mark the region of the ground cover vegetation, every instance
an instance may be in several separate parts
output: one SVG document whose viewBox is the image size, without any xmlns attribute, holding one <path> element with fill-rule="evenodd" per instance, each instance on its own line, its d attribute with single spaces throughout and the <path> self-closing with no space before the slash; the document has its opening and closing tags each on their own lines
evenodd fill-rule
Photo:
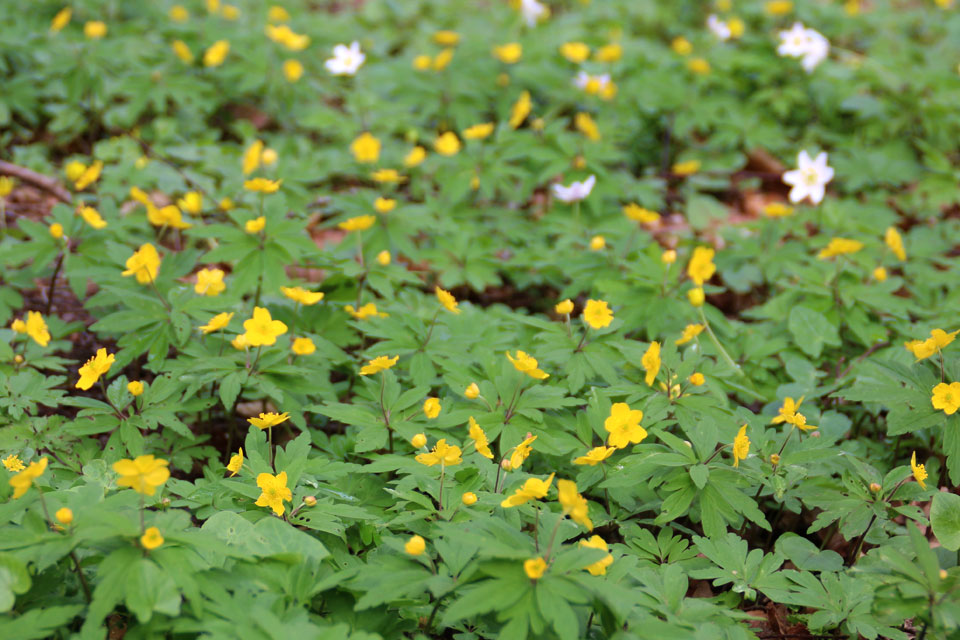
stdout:
<svg viewBox="0 0 960 640">
<path fill-rule="evenodd" d="M 0 634 L 1 638 L 566 638 L 951 638 L 960 633 L 960 315 L 960 13 L 950 0 L 674 0 L 449 0 L 69 2 L 0 4 Z"/>
</svg>

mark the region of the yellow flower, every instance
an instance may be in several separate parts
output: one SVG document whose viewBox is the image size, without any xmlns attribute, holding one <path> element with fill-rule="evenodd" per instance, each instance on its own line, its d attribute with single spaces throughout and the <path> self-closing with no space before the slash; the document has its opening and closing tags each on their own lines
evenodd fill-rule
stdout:
<svg viewBox="0 0 960 640">
<path fill-rule="evenodd" d="M 310 291 L 299 286 L 294 287 L 280 287 L 282 293 L 289 299 L 306 306 L 310 306 L 315 304 L 322 300 L 325 296 L 324 292 L 316 292 Z"/>
<path fill-rule="evenodd" d="M 804 398 L 802 396 L 797 402 L 791 397 L 785 397 L 783 404 L 778 411 L 778 415 L 771 420 L 771 424 L 778 424 L 790 421 L 791 420 L 801 405 Z"/>
<path fill-rule="evenodd" d="M 593 525 L 588 514 L 588 505 L 587 501 L 578 491 L 575 482 L 568 480 L 560 479 L 557 484 L 558 490 L 558 500 L 562 506 L 564 515 L 569 515 L 573 521 L 585 527 L 588 531 L 592 531 Z"/>
<path fill-rule="evenodd" d="M 863 248 L 863 243 L 858 241 L 842 238 L 832 238 L 826 247 L 821 250 L 818 254 L 818 259 L 827 259 L 835 256 L 855 253 Z"/>
<path fill-rule="evenodd" d="M 471 140 L 478 139 L 476 140 L 484 139 L 493 133 L 495 126 L 491 121 L 487 123 L 482 123 L 471 126 L 464 130 L 462 134 L 465 139 Z"/>
<path fill-rule="evenodd" d="M 248 422 L 262 430 L 264 430 L 280 424 L 288 420 L 289 418 L 289 413 L 285 412 L 281 414 L 270 412 L 272 413 L 260 413 L 258 417 L 254 417 L 248 418 Z"/>
<path fill-rule="evenodd" d="M 188 10 L 184 7 L 180 5 L 175 5 L 169 10 L 168 14 L 171 19 L 176 22 L 186 22 L 189 18 L 189 14 Z"/>
<path fill-rule="evenodd" d="M 303 356 L 312 354 L 316 351 L 316 347 L 312 340 L 308 337 L 301 337 L 294 340 L 291 346 L 292 351 L 297 355 Z"/>
<path fill-rule="evenodd" d="M 480 394 L 480 390 L 477 383 L 473 382 L 464 390 L 464 396 L 470 399 L 476 399 Z"/>
<path fill-rule="evenodd" d="M 186 43 L 180 40 L 176 40 L 170 44 L 174 53 L 184 64 L 192 64 L 195 58 L 192 52 Z"/>
<path fill-rule="evenodd" d="M 363 320 L 369 317 L 388 317 L 387 313 L 378 312 L 376 305 L 372 302 L 361 306 L 360 308 L 355 310 L 352 305 L 346 305 L 343 309 L 347 312 L 354 318 L 358 320 Z"/>
<path fill-rule="evenodd" d="M 413 535 L 404 545 L 404 549 L 406 553 L 412 556 L 418 556 L 424 553 L 426 546 L 424 538 L 418 535 Z"/>
<path fill-rule="evenodd" d="M 197 280 L 194 288 L 195 293 L 212 297 L 219 295 L 225 289 L 225 285 L 223 281 L 225 274 L 223 270 L 219 269 L 208 269 L 204 268 L 197 272 Z"/>
<path fill-rule="evenodd" d="M 103 167 L 103 162 L 98 160 L 93 163 L 90 167 L 85 167 L 83 171 L 76 180 L 74 185 L 77 190 L 81 191 L 98 180 L 101 174 Z"/>
<path fill-rule="evenodd" d="M 739 460 L 745 460 L 749 452 L 750 445 L 750 441 L 746 434 L 747 425 L 745 423 L 739 430 L 734 440 L 732 449 L 734 460 L 734 467 L 739 467 Z"/>
<path fill-rule="evenodd" d="M 272 165 L 278 161 L 278 155 L 277 151 L 271 148 L 265 148 L 261 155 L 261 160 L 264 165 Z"/>
<path fill-rule="evenodd" d="M 883 282 L 887 279 L 888 275 L 887 270 L 882 266 L 878 266 L 873 270 L 872 274 L 875 279 L 879 282 Z"/>
<path fill-rule="evenodd" d="M 20 458 L 15 454 L 11 454 L 2 460 L 3 465 L 9 472 L 19 472 L 26 468 L 25 466 Z"/>
<path fill-rule="evenodd" d="M 705 378 L 703 374 L 699 372 L 695 372 L 689 376 L 688 380 L 692 386 L 702 386 L 705 382 Z"/>
<path fill-rule="evenodd" d="M 567 42 L 560 46 L 559 50 L 562 56 L 571 62 L 579 64 L 588 58 L 590 54 L 590 50 L 589 46 L 582 42 Z"/>
<path fill-rule="evenodd" d="M 404 157 L 404 167 L 411 168 L 417 166 L 423 162 L 426 157 L 426 151 L 424 147 L 420 146 L 416 146 Z"/>
<path fill-rule="evenodd" d="M 287 25 L 283 24 L 277 26 L 269 24 L 265 28 L 265 33 L 272 41 L 283 45 L 289 49 L 295 51 L 299 51 L 305 49 L 309 44 L 310 40 L 309 36 L 297 34 Z"/>
<path fill-rule="evenodd" d="M 458 303 L 454 296 L 449 292 L 437 286 L 435 288 L 435 293 L 438 300 L 447 310 L 455 314 L 461 313 L 461 311 L 458 307 Z"/>
<path fill-rule="evenodd" d="M 683 331 L 682 337 L 675 341 L 675 345 L 682 345 L 688 343 L 701 333 L 705 329 L 705 325 L 701 324 L 688 324 Z"/>
<path fill-rule="evenodd" d="M 284 7 L 276 5 L 268 9 L 268 21 L 271 23 L 282 23 L 290 20 L 290 15 Z"/>
<path fill-rule="evenodd" d="M 59 223 L 54 223 L 49 226 L 49 232 L 51 236 L 55 239 L 60 239 L 63 235 L 63 226 Z"/>
<path fill-rule="evenodd" d="M 216 315 L 205 325 L 201 325 L 200 329 L 205 335 L 222 329 L 228 325 L 234 314 L 233 312 L 228 313 L 224 312 Z"/>
<path fill-rule="evenodd" d="M 502 62 L 506 64 L 514 64 L 519 61 L 522 56 L 522 46 L 516 42 L 494 47 L 493 51 L 493 55 Z"/>
<path fill-rule="evenodd" d="M 369 230 L 376 222 L 376 217 L 372 215 L 363 215 L 350 218 L 338 224 L 339 228 L 348 232 Z"/>
<path fill-rule="evenodd" d="M 241 469 L 244 461 L 243 450 L 241 446 L 238 453 L 232 455 L 227 466 L 227 470 L 231 472 L 230 477 L 236 476 Z"/>
<path fill-rule="evenodd" d="M 643 224 L 651 224 L 660 220 L 660 214 L 642 207 L 635 203 L 631 203 L 624 206 L 622 210 L 625 216 L 631 220 Z"/>
<path fill-rule="evenodd" d="M 661 366 L 661 360 L 660 355 L 661 345 L 657 342 L 653 340 L 641 360 L 641 364 L 645 371 L 645 382 L 651 387 Z"/>
<path fill-rule="evenodd" d="M 203 63 L 205 67 L 218 67 L 224 62 L 231 46 L 227 40 L 219 40 L 212 45 L 204 52 Z"/>
<path fill-rule="evenodd" d="M 95 229 L 101 229 L 107 227 L 108 223 L 104 220 L 97 210 L 92 207 L 86 206 L 81 206 L 79 209 L 79 214 L 88 225 Z"/>
<path fill-rule="evenodd" d="M 248 175 L 260 166 L 262 154 L 264 147 L 264 143 L 259 140 L 255 140 L 245 151 L 242 158 L 242 170 L 244 175 Z"/>
<path fill-rule="evenodd" d="M 605 248 L 606 244 L 604 236 L 600 235 L 595 235 L 597 236 L 592 237 L 590 241 L 589 246 L 592 251 L 599 251 Z"/>
<path fill-rule="evenodd" d="M 897 257 L 899 260 L 903 261 L 907 258 L 903 243 L 901 234 L 897 230 L 897 229 L 891 226 L 885 231 L 885 243 Z"/>
<path fill-rule="evenodd" d="M 745 31 L 745 23 L 740 17 L 732 17 L 726 22 L 732 38 L 735 39 L 742 37 Z"/>
<path fill-rule="evenodd" d="M 928 476 L 928 474 L 925 469 L 925 465 L 916 463 L 916 452 L 913 451 L 910 464 L 911 466 L 913 476 L 922 489 L 926 489 L 925 481 Z"/>
<path fill-rule="evenodd" d="M 15 322 L 16 326 L 14 330 L 28 335 L 41 346 L 45 347 L 48 346 L 51 336 L 45 321 L 41 313 L 34 311 L 28 311 L 26 321 L 21 321 Z"/>
<path fill-rule="evenodd" d="M 517 129 L 531 113 L 532 105 L 531 94 L 527 91 L 523 91 L 518 99 L 511 108 L 511 114 L 509 120 L 509 124 L 512 129 Z"/>
<path fill-rule="evenodd" d="M 489 447 L 489 442 L 485 433 L 472 416 L 469 419 L 469 436 L 473 441 L 477 452 L 489 459 L 493 459 L 493 454 Z"/>
<path fill-rule="evenodd" d="M 84 26 L 84 35 L 90 39 L 101 39 L 107 34 L 107 25 L 101 21 L 87 21 Z"/>
<path fill-rule="evenodd" d="M 506 356 L 514 366 L 516 370 L 526 374 L 538 380 L 543 380 L 550 376 L 538 368 L 538 361 L 521 350 L 517 350 L 515 358 L 506 351 Z"/>
<path fill-rule="evenodd" d="M 261 177 L 260 177 L 244 181 L 244 188 L 249 191 L 267 194 L 278 192 L 283 180 L 271 180 Z"/>
<path fill-rule="evenodd" d="M 704 291 L 702 287 L 697 287 L 688 291 L 688 298 L 691 305 L 695 307 L 699 307 L 703 305 L 705 301 L 705 295 Z"/>
<path fill-rule="evenodd" d="M 428 55 L 422 54 L 414 57 L 413 62 L 413 66 L 415 70 L 421 71 L 425 71 L 429 69 L 432 65 L 432 58 Z"/>
<path fill-rule="evenodd" d="M 183 198 L 178 200 L 177 204 L 180 208 L 188 213 L 195 215 L 200 213 L 202 211 L 203 199 L 202 194 L 192 191 L 184 194 Z"/>
<path fill-rule="evenodd" d="M 388 266 L 391 262 L 391 255 L 389 251 L 383 250 L 377 254 L 376 259 L 378 263 L 382 266 Z"/>
<path fill-rule="evenodd" d="M 24 495 L 33 484 L 33 482 L 43 474 L 48 464 L 48 457 L 43 457 L 39 461 L 31 462 L 29 466 L 12 477 L 8 481 L 9 485 L 13 488 L 13 499 L 18 499 Z"/>
<path fill-rule="evenodd" d="M 87 166 L 83 163 L 75 160 L 70 162 L 65 166 L 64 171 L 65 175 L 70 182 L 76 182 L 84 173 L 87 170 Z"/>
<path fill-rule="evenodd" d="M 233 202 L 230 198 L 223 198 L 218 204 L 219 208 L 224 211 L 228 211 L 232 210 L 235 206 Z"/>
<path fill-rule="evenodd" d="M 610 325 L 614 318 L 613 314 L 605 300 L 588 300 L 582 313 L 582 317 L 585 323 L 594 329 L 599 329 L 604 328 Z"/>
<path fill-rule="evenodd" d="M 948 333 L 941 329 L 935 329 L 931 330 L 931 337 L 925 340 L 913 340 L 905 343 L 905 347 L 915 355 L 917 361 L 925 359 L 933 355 L 953 341 L 960 330 Z"/>
<path fill-rule="evenodd" d="M 706 59 L 699 57 L 689 59 L 687 65 L 688 69 L 692 72 L 699 75 L 704 75 L 709 74 L 711 68 L 709 63 Z"/>
<path fill-rule="evenodd" d="M 661 255 L 661 262 L 669 266 L 676 262 L 677 255 L 676 250 L 664 250 Z"/>
<path fill-rule="evenodd" d="M 780 202 L 773 202 L 765 205 L 762 212 L 765 216 L 773 218 L 776 217 L 785 217 L 793 214 L 794 208 Z"/>
<path fill-rule="evenodd" d="M 240 13 L 239 9 L 232 5 L 223 5 L 221 13 L 224 18 L 228 20 L 235 20 L 239 17 Z"/>
<path fill-rule="evenodd" d="M 381 214 L 386 214 L 392 211 L 396 206 L 397 200 L 389 198 L 379 197 L 374 201 L 374 209 Z"/>
<path fill-rule="evenodd" d="M 75 387 L 84 390 L 88 390 L 98 381 L 100 377 L 108 372 L 115 359 L 115 354 L 107 354 L 106 348 L 100 348 L 94 357 L 90 358 L 79 370 L 80 377 Z"/>
<path fill-rule="evenodd" d="M 934 387 L 932 394 L 931 401 L 934 408 L 943 411 L 947 415 L 953 415 L 960 407 L 960 382 L 953 382 L 951 383 L 940 383 Z"/>
<path fill-rule="evenodd" d="M 566 299 L 555 305 L 554 309 L 557 314 L 562 315 L 569 315 L 574 309 L 574 304 L 570 299 Z"/>
<path fill-rule="evenodd" d="M 806 418 L 802 413 L 796 412 L 791 417 L 786 418 L 785 422 L 794 426 L 804 431 L 815 429 L 816 425 L 807 425 Z"/>
<path fill-rule="evenodd" d="M 143 455 L 133 459 L 123 459 L 114 463 L 112 468 L 120 477 L 116 483 L 121 487 L 129 487 L 139 494 L 151 496 L 155 494 L 156 489 L 167 481 L 170 476 L 167 460 L 156 458 L 152 455 Z"/>
<path fill-rule="evenodd" d="M 622 46 L 617 43 L 612 43 L 601 47 L 595 52 L 594 59 L 598 62 L 614 62 L 618 61 L 622 58 L 623 52 Z"/>
<path fill-rule="evenodd" d="M 790 0 L 769 0 L 765 5 L 765 9 L 766 13 L 772 16 L 777 16 L 786 14 L 791 12 L 793 8 L 793 2 Z"/>
<path fill-rule="evenodd" d="M 257 477 L 257 486 L 263 491 L 254 504 L 261 507 L 270 507 L 277 516 L 282 516 L 285 511 L 284 501 L 292 501 L 292 492 L 287 486 L 287 475 L 285 471 L 274 476 L 268 473 L 260 473 Z"/>
<path fill-rule="evenodd" d="M 457 154 L 461 148 L 461 144 L 455 133 L 448 131 L 439 136 L 434 143 L 434 147 L 437 153 L 446 156 L 451 156 Z"/>
<path fill-rule="evenodd" d="M 615 447 L 598 446 L 592 449 L 583 456 L 578 457 L 574 459 L 573 464 L 594 466 L 602 462 L 611 456 L 616 449 Z"/>
<path fill-rule="evenodd" d="M 360 375 L 369 375 L 381 372 L 391 368 L 397 363 L 399 356 L 395 356 L 392 358 L 385 356 L 379 356 L 369 361 L 369 363 L 361 368 Z"/>
<path fill-rule="evenodd" d="M 263 346 L 270 346 L 275 344 L 277 337 L 287 332 L 287 326 L 282 322 L 278 320 L 273 320 L 268 309 L 259 307 L 255 307 L 251 318 L 244 321 L 245 337 L 247 344 L 254 347 Z"/>
<path fill-rule="evenodd" d="M 527 576 L 532 580 L 537 580 L 541 578 L 547 570 L 548 566 L 544 559 L 540 557 L 524 560 L 524 570 Z"/>
<path fill-rule="evenodd" d="M 73 514 L 72 510 L 66 507 L 62 507 L 55 512 L 55 519 L 61 524 L 66 526 L 70 525 L 73 521 Z"/>
<path fill-rule="evenodd" d="M 371 177 L 374 181 L 379 183 L 398 184 L 406 181 L 406 177 L 400 175 L 398 171 L 394 169 L 381 169 L 371 173 Z"/>
<path fill-rule="evenodd" d="M 9 195 L 12 191 L 16 182 L 11 178 L 7 176 L 0 176 L 0 198 L 3 198 Z"/>
<path fill-rule="evenodd" d="M 578 112 L 575 117 L 574 121 L 576 128 L 586 136 L 589 140 L 597 141 L 601 139 L 601 135 L 598 128 L 597 124 L 589 114 L 585 112 Z"/>
<path fill-rule="evenodd" d="M 693 52 L 692 44 L 686 38 L 679 36 L 672 40 L 671 45 L 672 50 L 679 55 L 686 56 Z"/>
<path fill-rule="evenodd" d="M 454 49 L 448 48 L 440 52 L 433 60 L 432 64 L 435 71 L 441 71 L 447 67 L 454 57 Z"/>
<path fill-rule="evenodd" d="M 266 221 L 265 216 L 259 216 L 259 217 L 246 221 L 244 226 L 246 233 L 253 234 L 258 233 L 264 229 Z"/>
<path fill-rule="evenodd" d="M 510 469 L 517 470 L 528 457 L 532 451 L 532 442 L 536 440 L 538 436 L 529 435 L 524 440 L 511 450 L 511 454 L 509 459 Z"/>
<path fill-rule="evenodd" d="M 160 257 L 155 247 L 149 243 L 145 243 L 125 262 L 126 270 L 122 272 L 123 277 L 134 275 L 140 284 L 147 284 L 152 282 L 156 279 L 161 262 Z"/>
<path fill-rule="evenodd" d="M 289 59 L 283 62 L 282 69 L 284 75 L 288 82 L 295 83 L 302 77 L 304 70 L 302 63 L 300 61 L 293 59 Z"/>
<path fill-rule="evenodd" d="M 72 14 L 72 9 L 69 7 L 65 7 L 58 12 L 51 21 L 50 31 L 55 32 L 61 31 L 70 21 Z"/>
<path fill-rule="evenodd" d="M 584 567 L 590 574 L 596 576 L 605 575 L 607 569 L 613 562 L 613 555 L 608 553 L 604 558 L 597 562 Z M 597 549 L 604 551 L 608 551 L 608 545 L 599 535 L 594 535 L 588 539 L 581 539 L 578 544 L 582 547 Z"/>
<path fill-rule="evenodd" d="M 775 466 L 779 465 L 781 459 L 779 454 L 774 453 L 770 455 L 770 460 L 771 464 Z"/>
<path fill-rule="evenodd" d="M 418 433 L 413 436 L 410 441 L 411 444 L 414 448 L 419 449 L 423 447 L 427 444 L 427 439 L 426 435 L 422 433 Z"/>
<path fill-rule="evenodd" d="M 471 492 L 464 492 L 461 497 L 462 503 L 466 506 L 471 506 L 476 503 L 478 499 L 475 493 Z"/>
<path fill-rule="evenodd" d="M 143 548 L 148 550 L 152 550 L 159 547 L 164 543 L 164 539 L 157 527 L 148 527 L 140 538 L 140 542 Z"/>
<path fill-rule="evenodd" d="M 144 385 L 142 381 L 130 381 L 127 386 L 127 390 L 132 396 L 137 397 L 141 395 L 144 391 Z"/>
<path fill-rule="evenodd" d="M 428 397 L 423 405 L 423 411 L 428 419 L 434 419 L 441 413 L 441 404 L 438 398 L 434 397 Z"/>
<path fill-rule="evenodd" d="M 462 463 L 462 452 L 459 446 L 452 445 L 448 445 L 445 439 L 440 439 L 429 453 L 423 453 L 416 456 L 416 461 L 427 466 L 433 466 L 439 464 L 443 466 L 453 466 Z"/>
<path fill-rule="evenodd" d="M 553 480 L 555 474 L 552 472 L 546 481 L 536 478 L 529 478 L 524 482 L 522 486 L 516 489 L 513 495 L 508 497 L 501 502 L 501 507 L 508 508 L 521 505 L 531 500 L 537 500 L 546 497 Z"/>
<path fill-rule="evenodd" d="M 715 249 L 699 246 L 694 251 L 688 265 L 687 272 L 690 278 L 696 285 L 701 286 L 711 278 L 716 271 L 716 267 L 712 261 L 715 254 Z"/>
<path fill-rule="evenodd" d="M 379 158 L 381 148 L 381 144 L 379 140 L 368 132 L 364 132 L 351 143 L 350 149 L 358 163 L 375 163 Z"/>
<path fill-rule="evenodd" d="M 640 424 L 644 415 L 641 410 L 632 410 L 627 403 L 620 402 L 612 404 L 610 416 L 605 419 L 604 428 L 610 434 L 608 438 L 609 445 L 618 449 L 626 448 L 630 444 L 637 444 L 643 441 L 647 436 L 647 432 Z"/>
</svg>

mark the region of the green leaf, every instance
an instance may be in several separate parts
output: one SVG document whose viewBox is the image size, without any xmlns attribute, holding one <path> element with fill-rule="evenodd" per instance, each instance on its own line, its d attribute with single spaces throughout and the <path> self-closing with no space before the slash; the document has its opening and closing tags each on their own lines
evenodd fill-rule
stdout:
<svg viewBox="0 0 960 640">
<path fill-rule="evenodd" d="M 835 326 L 824 316 L 818 312 L 803 306 L 795 306 L 790 312 L 788 319 L 788 329 L 793 336 L 797 346 L 808 355 L 812 357 L 819 357 L 825 343 L 837 347 L 840 343 L 839 335 Z"/>
<path fill-rule="evenodd" d="M 933 532 L 942 546 L 951 551 L 957 551 L 960 547 L 960 495 L 942 492 L 937 492 L 933 498 L 930 515 Z"/>
</svg>

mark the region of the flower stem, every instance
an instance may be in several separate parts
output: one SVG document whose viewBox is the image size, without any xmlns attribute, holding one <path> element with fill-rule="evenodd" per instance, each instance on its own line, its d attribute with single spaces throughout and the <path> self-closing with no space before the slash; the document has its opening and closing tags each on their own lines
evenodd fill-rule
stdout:
<svg viewBox="0 0 960 640">
<path fill-rule="evenodd" d="M 706 317 L 702 307 L 702 306 L 698 308 L 701 319 L 712 341 L 727 363 L 741 376 L 746 377 L 745 374 L 739 366 L 733 360 L 719 341 Z"/>
</svg>

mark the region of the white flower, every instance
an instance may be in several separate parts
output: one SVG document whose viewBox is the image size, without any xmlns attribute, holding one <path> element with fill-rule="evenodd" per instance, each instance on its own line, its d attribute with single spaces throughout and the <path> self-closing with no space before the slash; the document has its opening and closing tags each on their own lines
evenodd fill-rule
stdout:
<svg viewBox="0 0 960 640">
<path fill-rule="evenodd" d="M 520 11 L 528 26 L 532 27 L 547 14 L 547 7 L 536 0 L 521 0 Z"/>
<path fill-rule="evenodd" d="M 346 75 L 350 76 L 354 75 L 363 64 L 365 60 L 365 54 L 361 51 L 359 42 L 355 41 L 348 47 L 342 44 L 336 45 L 333 50 L 334 57 L 326 60 L 325 65 L 328 71 L 334 75 Z"/>
<path fill-rule="evenodd" d="M 785 184 L 792 186 L 789 196 L 791 203 L 798 203 L 808 197 L 813 204 L 819 204 L 824 197 L 826 185 L 831 181 L 834 175 L 834 169 L 827 165 L 827 152 L 821 152 L 815 159 L 811 159 L 807 151 L 803 149 L 798 156 L 798 169 L 785 172 L 782 179 Z"/>
<path fill-rule="evenodd" d="M 552 187 L 553 193 L 556 198 L 567 203 L 583 200 L 589 196 L 595 184 L 596 180 L 595 175 L 591 175 L 585 180 L 581 182 L 572 182 L 570 186 L 566 187 L 561 184 L 554 184 Z"/>
<path fill-rule="evenodd" d="M 778 55 L 787 57 L 802 58 L 801 64 L 808 73 L 812 71 L 826 58 L 829 52 L 829 42 L 823 35 L 812 29 L 806 28 L 802 23 L 797 22 L 788 30 L 778 33 L 781 41 L 777 49 Z"/>
<path fill-rule="evenodd" d="M 727 23 L 721 20 L 715 15 L 711 14 L 707 20 L 707 27 L 716 37 L 722 41 L 728 40 L 732 34 L 730 29 Z"/>
</svg>

